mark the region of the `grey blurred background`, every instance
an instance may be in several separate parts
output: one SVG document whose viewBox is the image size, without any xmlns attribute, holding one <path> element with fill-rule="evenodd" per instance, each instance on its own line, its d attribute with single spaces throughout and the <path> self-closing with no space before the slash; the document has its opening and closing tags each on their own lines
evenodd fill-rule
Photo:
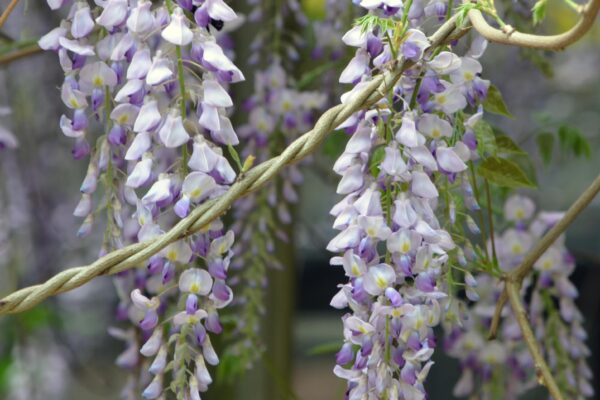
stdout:
<svg viewBox="0 0 600 400">
<path fill-rule="evenodd" d="M 58 88 L 63 78 L 55 54 L 38 54 L 0 68 L 0 106 L 11 106 L 13 114 L 0 120 L 18 136 L 21 145 L 16 150 L 0 152 L 0 230 L 7 234 L 9 247 L 0 250 L 0 295 L 45 280 L 66 267 L 88 264 L 98 252 L 98 233 L 82 240 L 75 237 L 79 221 L 71 215 L 78 200 L 78 189 L 86 168 L 85 162 L 71 160 L 71 143 L 58 129 L 58 119 L 63 111 Z M 600 171 L 600 30 L 597 26 L 581 43 L 549 57 L 555 72 L 551 79 L 513 49 L 491 44 L 483 60 L 484 76 L 499 86 L 515 119 L 498 118 L 493 121 L 530 152 L 536 167 L 539 190 L 529 192 L 544 210 L 564 210 Z M 55 298 L 26 314 L 0 318 L 0 399 L 15 400 L 117 399 L 124 379 L 113 361 L 122 350 L 122 343 L 110 338 L 106 331 L 112 324 L 116 299 L 110 278 L 101 278 L 81 288 Z M 343 281 L 343 273 L 328 264 L 329 255 L 323 249 L 333 234 L 329 209 L 338 199 L 334 192 L 336 178 L 329 171 L 335 159 L 321 153 L 305 171 L 306 179 L 296 211 L 294 262 L 286 271 L 271 274 L 287 274 L 294 283 L 292 342 L 288 354 L 272 355 L 287 358 L 293 382 L 272 386 L 278 372 L 259 364 L 241 381 L 236 395 L 229 389 L 223 389 L 226 395 L 211 397 L 225 399 L 290 399 L 292 391 L 299 399 L 316 400 L 342 398 L 344 382 L 332 375 L 333 354 L 313 355 L 315 347 L 341 340 L 340 314 L 328 306 L 337 284 Z M 590 360 L 596 375 L 600 377 L 600 292 L 597 288 L 600 277 L 600 201 L 599 197 L 568 231 L 567 244 L 577 258 L 578 266 L 574 279 L 580 291 L 579 305 L 585 315 L 590 347 L 594 355 Z M 590 160 L 556 152 L 553 165 L 545 166 L 539 158 L 534 135 L 546 131 L 555 132 L 562 123 L 576 127 L 588 138 L 593 152 Z M 35 39 L 59 24 L 59 16 L 50 12 L 44 1 L 22 1 L 2 31 L 14 38 Z M 457 364 L 439 355 L 427 382 L 431 399 L 448 399 L 459 372 Z M 549 13 L 548 30 L 555 31 L 568 27 L 572 20 L 562 8 Z M 239 38 L 250 34 L 243 29 L 234 35 Z M 543 393 L 536 392 L 527 398 L 544 398 Z M 248 89 L 241 88 L 238 94 L 238 101 Z M 4 9 L 9 1 L 0 0 L 0 9 Z M 596 393 L 600 392 L 600 379 L 596 379 Z M 243 69 L 247 77 L 253 76 L 250 70 Z"/>
</svg>

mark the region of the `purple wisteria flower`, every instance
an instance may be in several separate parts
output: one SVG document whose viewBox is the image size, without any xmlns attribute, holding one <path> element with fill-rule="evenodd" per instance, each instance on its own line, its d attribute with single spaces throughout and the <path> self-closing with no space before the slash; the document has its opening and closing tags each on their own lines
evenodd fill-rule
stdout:
<svg viewBox="0 0 600 400">
<path fill-rule="evenodd" d="M 43 49 L 56 52 L 65 75 L 60 96 L 69 111 L 59 120 L 62 132 L 76 141 L 71 154 L 77 159 L 89 158 L 89 167 L 81 187 L 82 197 L 73 213 L 84 221 L 78 233 L 81 237 L 92 231 L 94 219 L 106 212 L 107 226 L 101 253 L 132 243 L 152 239 L 192 212 L 195 206 L 223 194 L 236 178 L 236 173 L 224 156 L 221 147 L 240 143 L 228 115 L 233 103 L 227 91 L 230 84 L 244 80 L 244 76 L 231 60 L 231 52 L 221 44 L 228 42 L 226 35 L 213 27 L 234 23 L 239 18 L 224 0 L 150 1 L 109 0 L 100 2 L 49 0 L 51 9 L 68 8 L 67 17 L 59 26 L 40 39 L 39 44 Z M 140 337 L 154 344 L 143 348 L 142 355 L 156 357 L 147 373 L 132 379 L 133 385 L 146 387 L 142 394 L 147 399 L 164 397 L 163 381 L 167 363 L 171 363 L 175 378 L 170 388 L 178 397 L 195 399 L 211 384 L 204 361 L 211 365 L 219 363 L 207 333 L 220 334 L 219 310 L 232 302 L 233 294 L 226 281 L 235 236 L 217 220 L 198 234 L 175 242 L 149 260 L 146 269 L 122 273 L 115 279 L 120 301 L 116 316 L 121 320 L 129 320 L 140 328 Z M 118 364 L 128 367 L 142 363 L 133 356 L 136 343 L 127 339 L 128 347 Z M 197 350 L 195 359 L 179 355 L 188 344 Z M 184 297 L 185 309 L 171 314 L 179 296 Z M 101 186 L 103 194 L 94 208 L 95 192 Z M 194 369 L 198 372 L 191 378 L 186 371 Z M 139 398 L 128 389 L 127 398 Z"/>
<path fill-rule="evenodd" d="M 502 286 L 491 276 L 479 274 L 477 278 L 477 290 L 479 297 L 469 310 L 470 318 L 465 320 L 463 326 L 447 325 L 446 330 L 445 347 L 449 354 L 460 361 L 462 374 L 454 389 L 455 397 L 479 397 L 500 396 L 504 398 L 516 398 L 536 385 L 535 366 L 524 342 L 518 325 L 509 306 L 503 312 L 504 319 L 497 340 L 487 341 L 486 336 Z M 574 260 L 565 247 L 564 237 L 560 237 L 535 263 L 533 276 L 525 280 L 522 290 L 523 301 L 536 336 L 562 392 L 573 398 L 591 398 L 594 393 L 591 383 L 592 375 L 586 361 L 589 351 L 585 344 L 586 334 L 582 327 L 583 317 L 574 304 L 578 293 L 569 278 L 575 267 Z M 535 215 L 535 204 L 530 198 L 520 195 L 513 195 L 504 204 L 504 218 L 512 225 L 500 234 L 495 234 L 500 268 L 506 272 L 513 270 L 522 262 L 524 256 L 561 217 L 563 213 L 541 212 Z"/>
<path fill-rule="evenodd" d="M 450 264 L 462 251 L 456 247 L 451 231 L 444 228 L 438 219 L 438 204 L 442 199 L 441 189 L 449 187 L 459 176 L 464 182 L 468 163 L 472 158 L 472 151 L 456 131 L 462 132 L 466 127 L 456 126 L 457 114 L 468 120 L 467 109 L 470 104 L 477 105 L 486 95 L 470 96 L 473 80 L 476 76 L 484 87 L 490 83 L 479 78 L 480 69 L 468 76 L 472 69 L 470 60 L 445 50 L 430 56 L 426 51 L 430 45 L 424 33 L 418 28 L 407 29 L 397 44 L 385 39 L 395 36 L 395 31 L 383 32 L 380 26 L 370 29 L 357 25 L 344 36 L 344 43 L 357 48 L 355 56 L 341 74 L 340 82 L 355 84 L 355 88 L 342 96 L 342 103 L 348 102 L 359 88 L 369 82 L 373 68 L 384 68 L 395 53 L 415 63 L 391 91 L 395 96 L 383 99 L 369 110 L 355 113 L 339 126 L 351 134 L 345 150 L 334 165 L 334 170 L 341 178 L 336 192 L 346 197 L 330 210 L 335 219 L 333 227 L 341 232 L 330 241 L 327 250 L 342 254 L 331 259 L 331 264 L 342 266 L 348 278 L 331 301 L 332 307 L 351 310 L 343 317 L 345 342 L 336 358 L 335 374 L 348 381 L 347 399 L 384 398 L 425 399 L 426 395 L 423 384 L 433 363 L 431 359 L 436 343 L 433 329 L 445 318 L 453 303 L 446 279 Z M 426 17 L 419 4 L 414 4 L 410 10 L 403 10 L 403 2 L 363 1 L 360 5 L 383 17 L 400 18 L 406 13 L 414 20 L 413 26 Z M 469 274 L 469 285 L 476 286 L 476 280 Z"/>
</svg>

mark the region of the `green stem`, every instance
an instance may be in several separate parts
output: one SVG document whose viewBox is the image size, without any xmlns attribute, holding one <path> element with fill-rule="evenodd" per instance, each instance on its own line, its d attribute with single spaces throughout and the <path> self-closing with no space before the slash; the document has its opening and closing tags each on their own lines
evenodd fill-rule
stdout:
<svg viewBox="0 0 600 400">
<path fill-rule="evenodd" d="M 495 242 L 495 235 L 494 230 L 493 215 L 491 197 L 490 185 L 488 180 L 484 178 L 484 182 L 486 194 L 487 211 L 488 217 L 488 222 L 490 234 L 490 238 L 492 249 L 492 254 L 494 265 L 494 267 L 498 266 L 498 262 L 496 249 Z"/>
<path fill-rule="evenodd" d="M 397 51 L 395 47 L 395 44 L 391 36 L 390 36 L 388 31 L 387 30 L 385 34 L 390 46 L 390 48 L 392 55 L 393 59 L 397 59 Z"/>
<path fill-rule="evenodd" d="M 489 263 L 490 259 L 489 252 L 487 246 L 487 236 L 485 230 L 485 225 L 483 212 L 479 209 L 478 213 L 480 225 L 480 229 L 482 242 L 482 246 L 486 255 L 486 259 Z M 478 204 L 480 204 L 479 196 L 479 192 L 476 179 L 474 167 L 472 162 L 469 162 L 469 165 L 471 181 L 475 198 Z"/>
<path fill-rule="evenodd" d="M 181 46 L 175 46 L 177 62 L 178 80 L 180 92 L 180 111 L 183 122 L 187 118 L 186 101 L 185 81 L 184 74 L 184 70 L 182 53 Z M 182 148 L 182 161 L 181 170 L 183 175 L 187 175 L 188 171 L 188 165 L 187 167 L 189 157 L 187 145 L 183 145 Z M 174 6 L 172 0 L 165 0 L 165 4 L 169 13 L 172 14 L 174 10 Z"/>
<path fill-rule="evenodd" d="M 424 72 L 422 72 L 417 79 L 415 85 L 411 98 L 409 105 L 410 110 L 411 109 L 415 109 L 414 108 L 416 105 L 418 93 L 420 89 L 422 82 L 424 74 Z"/>
<path fill-rule="evenodd" d="M 402 20 L 403 34 L 407 31 L 408 27 L 407 23 L 408 21 L 408 15 L 413 2 L 413 0 L 408 0 L 405 4 L 404 10 L 403 13 Z"/>
<path fill-rule="evenodd" d="M 186 102 L 185 83 L 183 61 L 181 47 L 176 45 L 177 66 L 178 72 L 178 78 L 180 93 L 180 110 L 182 118 L 185 122 L 186 117 L 187 119 Z M 187 145 L 182 145 L 182 164 L 181 168 L 184 175 L 187 175 L 188 169 L 188 158 L 189 158 Z"/>
<path fill-rule="evenodd" d="M 448 0 L 447 9 L 446 20 L 450 19 L 452 12 L 454 0 Z"/>
</svg>

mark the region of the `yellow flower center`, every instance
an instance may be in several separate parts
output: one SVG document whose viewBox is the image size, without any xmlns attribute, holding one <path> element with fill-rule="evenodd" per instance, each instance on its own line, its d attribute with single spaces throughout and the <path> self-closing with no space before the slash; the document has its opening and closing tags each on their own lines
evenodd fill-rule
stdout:
<svg viewBox="0 0 600 400">
<path fill-rule="evenodd" d="M 407 240 L 405 240 L 401 245 L 401 251 L 402 253 L 406 253 L 410 251 L 411 245 L 409 241 Z"/>
<path fill-rule="evenodd" d="M 517 219 L 524 219 L 525 217 L 525 211 L 521 208 L 517 208 L 515 212 L 515 215 Z"/>
<path fill-rule="evenodd" d="M 178 257 L 177 251 L 173 250 L 171 250 L 167 253 L 166 257 L 169 261 L 174 262 L 177 260 L 177 255 Z"/>
<path fill-rule="evenodd" d="M 191 197 L 193 198 L 197 198 L 201 196 L 202 194 L 202 189 L 200 188 L 195 188 L 190 194 Z"/>
<path fill-rule="evenodd" d="M 513 254 L 518 255 L 516 254 L 521 254 L 523 251 L 523 247 L 518 243 L 514 243 L 511 249 Z"/>
<path fill-rule="evenodd" d="M 542 268 L 546 270 L 550 270 L 553 266 L 554 263 L 553 262 L 551 259 L 545 259 L 542 264 Z"/>
<path fill-rule="evenodd" d="M 387 287 L 387 283 L 383 276 L 379 275 L 375 278 L 377 286 L 381 289 L 385 289 Z"/>
</svg>

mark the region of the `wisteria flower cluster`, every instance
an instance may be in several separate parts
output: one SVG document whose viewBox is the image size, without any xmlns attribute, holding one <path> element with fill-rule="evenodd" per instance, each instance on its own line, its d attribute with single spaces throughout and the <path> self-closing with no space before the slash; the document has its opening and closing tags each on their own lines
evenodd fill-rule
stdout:
<svg viewBox="0 0 600 400">
<path fill-rule="evenodd" d="M 576 306 L 577 290 L 570 279 L 576 265 L 561 236 L 532 266 L 523 261 L 537 243 L 546 243 L 563 213 L 539 212 L 530 198 L 504 189 L 534 186 L 515 160 L 526 152 L 483 120 L 485 112 L 510 115 L 497 87 L 483 77 L 480 61 L 488 42 L 460 21 L 473 13 L 486 12 L 501 23 L 492 2 L 469 2 L 459 5 L 447 0 L 322 0 L 326 10 L 320 21 L 310 21 L 301 0 L 247 1 L 248 15 L 239 17 L 225 0 L 46 0 L 50 8 L 59 11 L 65 19 L 37 42 L 42 49 L 56 54 L 64 76 L 59 93 L 66 110 L 57 125 L 65 136 L 73 139 L 72 158 L 88 162 L 73 216 L 83 220 L 76 235 L 83 238 L 100 228 L 103 233 L 98 262 L 89 267 L 96 276 L 131 267 L 113 278 L 118 300 L 111 335 L 126 345 L 115 363 L 128 372 L 122 399 L 201 400 L 216 374 L 226 382 L 256 365 L 262 356 L 267 271 L 287 268 L 278 256 L 290 241 L 305 163 L 297 162 L 323 138 L 334 119 L 337 136 L 345 145 L 332 168 L 339 179 L 335 192 L 343 198 L 330 211 L 336 233 L 325 248 L 333 254 L 329 262 L 346 276 L 329 304 L 342 312 L 342 344 L 335 356 L 334 374 L 346 382 L 346 400 L 427 400 L 426 383 L 443 326 L 443 349 L 460 363 L 461 376 L 453 391 L 457 397 L 515 399 L 537 384 L 555 381 L 567 398 L 582 399 L 594 396 L 583 315 Z M 75 268 L 44 284 L 0 299 L 0 313 L 21 311 L 51 295 L 82 285 L 82 268 Z M 251 39 L 245 63 L 254 69 L 251 95 L 234 110 L 232 85 L 246 79 L 234 62 L 235 48 L 230 31 L 245 22 L 260 28 Z M 516 287 L 544 359 L 535 352 L 529 332 L 513 290 L 506 308 L 495 307 L 505 290 Z M 317 124 L 317 117 L 337 94 L 330 77 L 351 87 Z M 0 150 L 17 148 L 18 138 L 0 124 Z M 486 340 L 493 319 L 503 317 L 497 339 Z M 212 220 L 199 228 L 198 215 L 210 207 Z M 11 238 L 0 230 L 0 253 L 5 254 Z M 307 131 L 287 156 L 269 162 Z M 147 249 L 131 258 L 111 257 L 138 248 Z M 499 199 L 506 200 L 502 214 L 493 207 Z M 0 220 L 16 226 L 19 222 L 0 214 Z M 347 31 L 347 20 L 361 14 Z M 445 23 L 431 38 L 426 34 Z M 137 266 L 130 260 L 148 257 Z M 0 118 L 9 112 L 0 106 Z M 545 359 L 554 377 L 548 377 Z M 523 281 L 522 270 L 531 267 Z M 221 214 L 231 207 L 231 217 Z"/>
<path fill-rule="evenodd" d="M 88 171 L 81 188 L 82 197 L 73 214 L 85 220 L 78 234 L 83 236 L 90 232 L 95 214 L 107 210 L 107 223 L 103 251 L 121 247 L 126 242 L 142 242 L 162 234 L 162 229 L 187 216 L 194 206 L 220 195 L 237 177 L 220 146 L 235 146 L 240 143 L 226 112 L 233 104 L 227 86 L 245 78 L 216 38 L 224 24 L 237 20 L 237 14 L 222 0 L 165 2 L 109 0 L 91 5 L 82 0 L 70 5 L 66 19 L 38 42 L 43 49 L 56 51 L 65 74 L 61 92 L 62 100 L 71 112 L 61 118 L 60 126 L 64 134 L 75 139 L 73 155 L 77 160 L 90 155 Z M 206 391 L 211 380 L 204 362 L 214 365 L 219 362 L 206 332 L 221 333 L 218 311 L 232 301 L 233 293 L 225 281 L 231 258 L 234 235 L 218 220 L 193 237 L 172 244 L 150 260 L 146 270 L 124 275 L 115 281 L 121 300 L 118 312 L 120 319 L 130 319 L 140 326 L 143 344 L 140 349 L 138 335 L 132 332 L 112 331 L 128 342 L 128 349 L 116 362 L 123 367 L 132 368 L 140 364 L 138 352 L 155 359 L 139 380 L 148 384 L 142 395 L 149 399 L 160 398 L 167 386 L 180 398 L 199 399 L 199 391 Z M 94 211 L 92 198 L 100 181 L 104 189 L 102 204 Z M 67 5 L 68 1 L 48 1 L 53 10 Z M 134 399 L 136 382 L 132 378 L 127 396 Z M 103 125 L 104 134 L 95 136 L 94 121 Z M 171 373 L 171 385 L 165 385 L 167 371 Z M 178 288 L 179 296 L 171 292 Z"/>
<path fill-rule="evenodd" d="M 298 90 L 293 79 L 293 65 L 282 62 L 282 54 L 286 55 L 285 59 L 297 60 L 299 56 L 298 48 L 305 46 L 306 42 L 301 36 L 289 36 L 293 31 L 285 28 L 289 21 L 306 28 L 308 21 L 296 0 L 277 3 L 277 8 L 267 10 L 256 2 L 250 3 L 253 7 L 248 19 L 251 23 L 267 25 L 267 29 L 256 36 L 251 45 L 252 55 L 248 62 L 266 67 L 255 74 L 253 95 L 244 102 L 244 110 L 248 116 L 248 121 L 238 129 L 244 145 L 241 155 L 247 160 L 250 156 L 257 162 L 263 162 L 278 154 L 302 133 L 310 129 L 315 120 L 315 112 L 324 108 L 328 96 L 322 93 Z M 263 353 L 264 345 L 260 337 L 260 324 L 266 308 L 264 292 L 267 285 L 267 268 L 280 269 L 286 268 L 278 258 L 276 250 L 278 243 L 289 243 L 287 230 L 293 218 L 290 206 L 299 201 L 296 187 L 304 181 L 299 166 L 294 165 L 282 173 L 280 177 L 262 192 L 245 197 L 237 202 L 233 214 L 236 221 L 232 228 L 239 239 L 233 251 L 240 255 L 231 266 L 235 273 L 232 279 L 239 288 L 236 305 L 231 311 L 235 316 L 234 328 L 230 332 L 231 341 L 226 350 L 224 368 L 233 375 L 253 365 Z"/>
<path fill-rule="evenodd" d="M 550 247 L 534 265 L 535 274 L 523 284 L 522 293 L 536 337 L 540 342 L 561 390 L 571 398 L 588 398 L 594 395 L 591 383 L 591 371 L 586 362 L 589 350 L 585 344 L 586 334 L 582 326 L 583 317 L 575 305 L 577 291 L 569 278 L 575 267 L 574 259 L 566 248 L 563 237 Z M 506 307 L 503 326 L 498 338 L 490 342 L 486 338 L 490 323 L 501 288 L 492 277 L 483 274 L 477 277 L 480 299 L 472 305 L 469 317 L 462 328 L 455 326 L 449 330 L 444 344 L 448 353 L 461 361 L 462 375 L 454 390 L 455 396 L 466 397 L 476 394 L 479 398 L 517 398 L 535 385 L 536 381 L 534 362 L 524 344 L 519 327 L 514 318 L 509 318 L 513 312 Z M 520 264 L 525 255 L 562 216 L 560 212 L 540 212 L 535 216 L 535 206 L 532 200 L 520 195 L 514 195 L 505 202 L 504 217 L 510 226 L 496 239 L 500 268 L 505 272 L 509 272 Z"/>
<path fill-rule="evenodd" d="M 390 97 L 382 100 L 370 110 L 355 114 L 339 127 L 353 133 L 333 170 L 342 177 L 336 191 L 346 197 L 330 211 L 335 218 L 334 228 L 341 231 L 328 245 L 328 250 L 343 253 L 331 259 L 331 265 L 341 265 L 349 279 L 332 301 L 335 308 L 350 308 L 351 312 L 343 318 L 345 343 L 337 355 L 336 375 L 348 380 L 348 399 L 379 398 L 422 399 L 426 397 L 423 383 L 432 364 L 431 357 L 436 343 L 432 329 L 440 323 L 448 296 L 445 277 L 452 252 L 456 246 L 451 233 L 440 224 L 435 211 L 441 195 L 438 187 L 446 187 L 458 179 L 469 182 L 464 175 L 477 143 L 469 139 L 468 130 L 482 115 L 478 111 L 462 126 L 457 126 L 457 115 L 477 106 L 485 98 L 489 82 L 480 78 L 481 66 L 472 54 L 461 58 L 448 50 L 428 55 L 429 42 L 423 32 L 407 25 L 407 19 L 425 17 L 423 10 L 406 9 L 383 2 L 360 2 L 365 8 L 387 16 L 396 16 L 405 23 L 400 32 L 383 29 L 381 25 L 357 25 L 344 36 L 345 43 L 357 48 L 356 54 L 342 73 L 339 82 L 355 84 L 355 88 L 341 98 L 346 102 L 357 89 L 368 83 L 373 69 L 383 69 L 397 54 L 416 63 L 401 79 Z"/>
<path fill-rule="evenodd" d="M 281 177 L 259 193 L 248 196 L 237 202 L 234 211 L 235 224 L 231 227 L 239 238 L 234 250 L 240 256 L 231 265 L 236 274 L 233 279 L 240 289 L 236 302 L 240 307 L 231 311 L 242 314 L 244 318 L 236 318 L 236 327 L 230 334 L 240 337 L 226 351 L 235 359 L 235 363 L 247 366 L 251 365 L 261 353 L 262 345 L 259 335 L 259 324 L 265 308 L 263 294 L 266 284 L 266 268 L 285 269 L 275 252 L 278 242 L 282 243 L 290 241 L 285 229 L 292 221 L 290 206 L 298 202 L 299 196 L 296 187 L 304 181 L 299 166 L 295 165 L 282 172 Z M 292 80 L 280 63 L 276 59 L 265 71 L 256 73 L 254 95 L 245 102 L 245 109 L 248 113 L 248 122 L 237 130 L 245 145 L 241 154 L 243 158 L 254 157 L 257 162 L 263 162 L 276 155 L 301 134 L 311 128 L 315 118 L 315 112 L 323 108 L 326 103 L 326 96 L 320 93 L 293 89 Z"/>
</svg>

